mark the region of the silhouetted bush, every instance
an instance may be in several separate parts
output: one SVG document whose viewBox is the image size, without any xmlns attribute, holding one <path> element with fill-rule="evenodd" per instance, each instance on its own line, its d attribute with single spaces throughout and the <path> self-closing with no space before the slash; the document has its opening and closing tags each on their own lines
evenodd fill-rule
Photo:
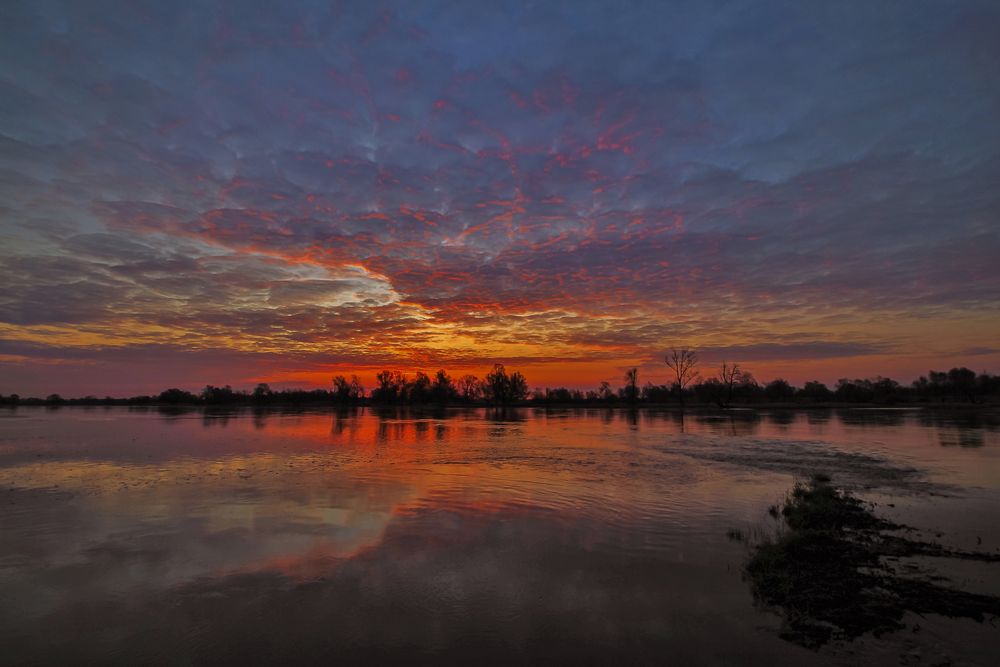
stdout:
<svg viewBox="0 0 1000 667">
<path fill-rule="evenodd" d="M 333 378 L 333 399 L 339 403 L 355 403 L 364 398 L 365 390 L 359 379 L 356 375 L 352 375 L 349 381 L 344 376 L 338 375 Z"/>
<path fill-rule="evenodd" d="M 157 400 L 161 403 L 173 405 L 178 404 L 188 404 L 197 402 L 198 398 L 193 393 L 176 388 L 172 388 L 164 391 L 159 394 Z"/>
<path fill-rule="evenodd" d="M 787 402 L 794 398 L 796 392 L 790 383 L 783 379 L 779 378 L 768 383 L 764 388 L 764 394 L 769 401 L 780 402 Z"/>
<path fill-rule="evenodd" d="M 490 402 L 495 404 L 504 405 L 526 399 L 528 395 L 528 387 L 525 377 L 518 371 L 508 375 L 503 364 L 494 364 L 493 370 L 487 375 L 483 385 L 484 397 Z"/>
<path fill-rule="evenodd" d="M 830 401 L 833 397 L 833 393 L 824 383 L 817 381 L 809 381 L 797 393 L 798 397 L 806 400 L 815 402 Z"/>
</svg>

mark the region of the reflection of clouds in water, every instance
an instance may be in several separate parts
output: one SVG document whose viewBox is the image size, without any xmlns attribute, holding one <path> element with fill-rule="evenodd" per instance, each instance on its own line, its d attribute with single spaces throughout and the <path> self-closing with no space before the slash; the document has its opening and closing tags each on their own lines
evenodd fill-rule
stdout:
<svg viewBox="0 0 1000 667">
<path fill-rule="evenodd" d="M 128 605 L 108 605 L 100 617 L 87 614 L 88 596 L 70 600 L 44 620 L 49 633 L 63 638 L 70 623 L 89 640 L 74 646 L 77 660 L 99 659 L 104 641 L 116 642 L 116 656 L 138 661 L 158 650 L 180 656 L 191 650 L 204 662 L 226 661 L 244 652 L 255 660 L 277 655 L 292 663 L 327 654 L 351 663 L 363 657 L 438 656 L 492 663 L 521 656 L 567 660 L 637 659 L 649 652 L 703 659 L 706 653 L 724 662 L 746 655 L 795 654 L 747 633 L 759 623 L 744 603 L 739 576 L 717 577 L 718 562 L 650 549 L 645 533 L 624 525 L 588 523 L 570 515 L 514 504 L 470 504 L 455 496 L 437 497 L 435 501 L 393 516 L 378 540 L 350 555 L 324 543 L 177 585 L 136 589 Z M 158 558 L 156 545 L 128 550 L 108 544 L 90 552 L 115 568 L 145 567 L 150 576 L 161 572 L 150 563 Z M 35 644 L 20 644 L 50 658 L 63 658 L 69 649 L 54 642 Z M 748 639 L 741 646 L 709 641 L 721 626 Z M 156 644 L 151 647 L 145 638 L 155 629 Z"/>
<path fill-rule="evenodd" d="M 21 511 L 6 513 L 0 520 L 5 538 L 3 553 L 15 560 L 6 578 L 9 604 L 18 599 L 39 613 L 66 604 L 69 598 L 131 593 L 147 588 L 160 589 L 308 549 L 318 543 L 344 556 L 379 539 L 397 504 L 411 501 L 418 489 L 397 480 L 355 480 L 328 467 L 319 469 L 311 458 L 271 456 L 214 461 L 183 460 L 163 466 L 123 466 L 107 463 L 57 462 L 0 469 L 10 505 Z M 17 554 L 32 556 L 20 563 Z"/>
<path fill-rule="evenodd" d="M 314 650 L 372 659 L 374 648 L 461 652 L 466 640 L 497 649 L 488 657 L 594 658 L 613 645 L 624 651 L 647 649 L 683 655 L 696 644 L 718 646 L 720 663 L 737 659 L 708 635 L 709 617 L 742 643 L 757 641 L 758 616 L 741 616 L 743 590 L 725 543 L 725 529 L 754 521 L 788 487 L 789 477 L 825 469 L 843 483 L 920 490 L 923 470 L 994 488 L 986 458 L 996 431 L 972 428 L 984 441 L 981 450 L 943 450 L 937 435 L 963 430 L 930 424 L 912 410 L 888 423 L 870 412 L 842 413 L 720 414 L 614 410 L 514 410 L 502 415 L 482 410 L 200 411 L 64 410 L 55 413 L 27 410 L 0 425 L 0 486 L 9 501 L 0 517 L 0 580 L 6 599 L 0 606 L 0 641 L 82 660 L 104 640 L 122 642 L 123 657 L 159 649 L 221 658 L 246 650 L 251 661 L 282 652 L 305 659 Z M 84 652 L 79 656 L 51 641 L 54 627 Z M 565 655 L 531 653 L 556 638 Z M 142 637 L 155 628 L 165 643 L 152 648 Z"/>
</svg>

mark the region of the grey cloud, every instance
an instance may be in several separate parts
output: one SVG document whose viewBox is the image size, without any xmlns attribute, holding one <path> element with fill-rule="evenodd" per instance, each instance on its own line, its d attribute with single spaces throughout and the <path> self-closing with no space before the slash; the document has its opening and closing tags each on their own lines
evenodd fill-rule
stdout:
<svg viewBox="0 0 1000 667">
<path fill-rule="evenodd" d="M 210 326 L 216 335 L 282 335 L 302 341 L 366 328 L 396 332 L 414 320 L 390 303 L 397 295 L 431 309 L 441 322 L 464 324 L 489 311 L 481 330 L 527 312 L 625 313 L 618 329 L 588 331 L 557 319 L 520 327 L 525 340 L 607 342 L 617 336 L 639 347 L 687 321 L 683 311 L 696 309 L 705 335 L 728 333 L 733 316 L 757 337 L 774 340 L 770 322 L 793 323 L 794 315 L 864 317 L 871 313 L 959 310 L 995 313 L 1000 292 L 998 215 L 1000 211 L 1000 89 L 993 74 L 999 52 L 991 40 L 1000 12 L 991 2 L 899 4 L 746 2 L 471 4 L 440 2 L 334 7 L 326 3 L 34 3 L 5 7 L 0 27 L 0 180 L 4 274 L 11 291 L 0 299 L 0 318 L 9 323 L 92 324 L 124 316 L 179 327 Z M 294 274 L 304 256 L 329 273 L 319 277 Z M 360 265 L 383 278 L 353 276 L 344 265 Z M 282 321 L 309 329 L 280 332 Z"/>
</svg>

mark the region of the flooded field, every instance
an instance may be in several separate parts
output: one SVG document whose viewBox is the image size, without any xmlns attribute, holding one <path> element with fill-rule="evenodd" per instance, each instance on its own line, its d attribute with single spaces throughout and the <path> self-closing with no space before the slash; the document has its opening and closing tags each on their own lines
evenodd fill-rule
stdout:
<svg viewBox="0 0 1000 667">
<path fill-rule="evenodd" d="M 749 548 L 734 535 L 778 530 L 767 509 L 782 501 L 795 482 L 820 471 L 874 507 L 880 517 L 919 528 L 911 534 L 953 548 L 1000 554 L 1000 416 L 986 412 L 955 413 L 890 410 L 692 414 L 590 410 L 305 411 L 225 412 L 63 408 L 0 410 L 0 664 L 311 662 L 380 664 L 426 662 L 501 664 L 532 662 L 648 664 L 994 664 L 999 624 L 908 613 L 898 631 L 808 647 L 781 638 L 779 612 L 756 603 L 743 571 Z M 955 589 L 1000 596 L 1000 563 L 921 557 L 899 563 L 917 576 L 938 573 Z"/>
</svg>

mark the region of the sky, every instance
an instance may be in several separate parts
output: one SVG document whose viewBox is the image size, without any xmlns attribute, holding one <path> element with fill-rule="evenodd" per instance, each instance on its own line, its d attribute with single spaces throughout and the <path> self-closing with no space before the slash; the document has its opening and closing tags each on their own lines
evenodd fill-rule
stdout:
<svg viewBox="0 0 1000 667">
<path fill-rule="evenodd" d="M 482 373 L 498 361 L 524 372 L 533 387 L 619 385 L 626 368 L 638 366 L 641 382 L 667 382 L 664 351 L 675 346 L 697 349 L 705 376 L 722 360 L 739 362 L 760 380 L 890 376 L 906 382 L 934 367 L 1000 372 L 1000 8 L 994 0 L 878 2 L 626 2 L 181 2 L 14 2 L 0 5 L 0 394 L 127 395 L 215 385 L 327 386 L 332 375 L 357 373 L 368 383 L 379 368 Z"/>
</svg>

